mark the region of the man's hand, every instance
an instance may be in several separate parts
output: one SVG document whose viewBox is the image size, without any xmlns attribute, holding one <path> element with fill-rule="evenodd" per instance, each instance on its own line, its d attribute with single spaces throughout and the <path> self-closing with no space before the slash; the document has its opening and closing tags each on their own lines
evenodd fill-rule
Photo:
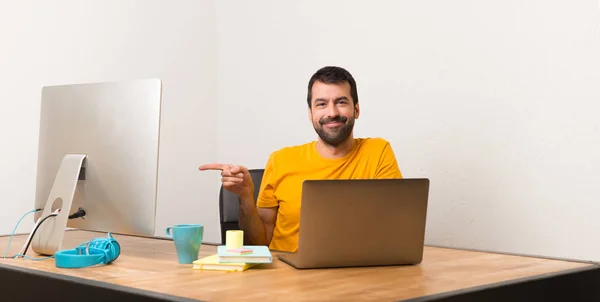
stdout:
<svg viewBox="0 0 600 302">
<path fill-rule="evenodd" d="M 207 164 L 199 167 L 200 171 L 211 170 L 220 170 L 221 172 L 223 187 L 233 193 L 238 195 L 240 202 L 239 224 L 244 231 L 244 241 L 252 245 L 269 245 L 272 238 L 277 212 L 277 208 L 257 208 L 255 204 L 254 195 L 254 185 L 248 169 L 242 166 L 227 164 Z"/>
<path fill-rule="evenodd" d="M 203 171 L 208 170 L 220 170 L 221 172 L 223 187 L 229 191 L 237 195 L 241 198 L 254 198 L 254 185 L 248 169 L 243 166 L 228 164 L 216 164 L 209 164 L 200 166 L 199 170 Z"/>
</svg>

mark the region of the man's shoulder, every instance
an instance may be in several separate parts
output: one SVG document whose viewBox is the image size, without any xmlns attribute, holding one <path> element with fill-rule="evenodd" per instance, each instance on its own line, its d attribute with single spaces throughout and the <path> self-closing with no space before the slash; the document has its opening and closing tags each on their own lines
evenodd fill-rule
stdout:
<svg viewBox="0 0 600 302">
<path fill-rule="evenodd" d="M 390 142 L 387 140 L 381 137 L 366 137 L 364 138 L 359 138 L 355 139 L 359 142 L 359 144 L 362 149 L 375 150 L 382 150 L 386 148 L 390 147 Z"/>
<path fill-rule="evenodd" d="M 299 156 L 304 156 L 314 148 L 316 141 L 312 141 L 301 144 L 288 146 L 286 146 L 272 152 L 270 157 L 279 158 L 293 157 L 295 158 Z"/>
</svg>

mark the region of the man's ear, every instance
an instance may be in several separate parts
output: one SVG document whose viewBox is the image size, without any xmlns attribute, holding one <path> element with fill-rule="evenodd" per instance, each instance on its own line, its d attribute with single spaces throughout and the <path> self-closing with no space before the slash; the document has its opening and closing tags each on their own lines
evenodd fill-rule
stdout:
<svg viewBox="0 0 600 302">
<path fill-rule="evenodd" d="M 360 109 L 359 104 L 357 104 L 353 107 L 355 107 L 354 111 L 354 115 L 355 119 L 358 119 L 360 114 Z"/>
<path fill-rule="evenodd" d="M 308 117 L 310 122 L 312 123 L 312 108 L 309 107 L 308 110 Z"/>
</svg>

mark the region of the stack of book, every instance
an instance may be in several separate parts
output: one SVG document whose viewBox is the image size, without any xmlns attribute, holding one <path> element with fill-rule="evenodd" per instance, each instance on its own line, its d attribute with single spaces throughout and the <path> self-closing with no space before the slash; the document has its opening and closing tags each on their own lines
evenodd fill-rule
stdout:
<svg viewBox="0 0 600 302">
<path fill-rule="evenodd" d="M 258 264 L 272 263 L 272 256 L 270 251 L 267 246 L 242 246 L 241 248 L 233 249 L 229 249 L 223 245 L 218 247 L 217 253 L 197 260 L 193 262 L 193 268 L 201 270 L 211 270 L 234 271 L 244 271 Z"/>
</svg>

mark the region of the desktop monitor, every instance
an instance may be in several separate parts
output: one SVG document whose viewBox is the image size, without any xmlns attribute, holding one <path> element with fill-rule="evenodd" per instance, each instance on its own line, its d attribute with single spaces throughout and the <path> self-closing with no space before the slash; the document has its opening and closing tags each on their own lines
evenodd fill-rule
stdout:
<svg viewBox="0 0 600 302">
<path fill-rule="evenodd" d="M 37 254 L 52 255 L 62 248 L 62 239 L 66 228 L 142 236 L 154 236 L 157 185 L 162 85 L 160 79 L 142 79 L 142 80 L 51 86 L 42 87 L 35 209 L 40 209 L 33 218 L 37 222 L 59 209 L 60 213 L 40 224 L 31 241 L 32 248 Z M 84 217 L 72 219 L 67 217 L 81 208 L 86 212 Z"/>
</svg>

